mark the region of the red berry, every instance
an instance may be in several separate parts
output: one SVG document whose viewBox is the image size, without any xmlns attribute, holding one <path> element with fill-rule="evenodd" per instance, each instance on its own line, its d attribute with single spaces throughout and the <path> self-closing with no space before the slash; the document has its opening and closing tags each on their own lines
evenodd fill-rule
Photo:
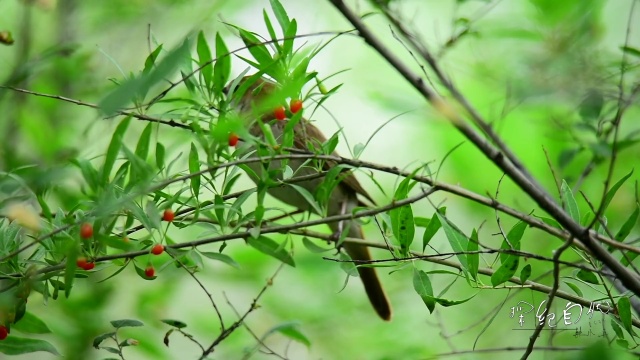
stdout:
<svg viewBox="0 0 640 360">
<path fill-rule="evenodd" d="M 4 326 L 0 326 L 0 340 L 3 340 L 7 338 L 8 334 L 8 329 Z"/>
<path fill-rule="evenodd" d="M 155 276 L 155 271 L 154 267 L 150 265 L 145 270 L 145 275 L 150 278 Z"/>
<path fill-rule="evenodd" d="M 159 255 L 163 253 L 164 249 L 164 246 L 161 244 L 157 244 L 152 248 L 151 253 L 155 255 Z"/>
<path fill-rule="evenodd" d="M 290 102 L 290 111 L 295 114 L 296 113 L 302 109 L 303 105 L 303 104 L 302 100 L 298 99 L 292 99 Z"/>
<path fill-rule="evenodd" d="M 93 227 L 91 224 L 87 223 L 83 223 L 81 226 L 80 230 L 80 234 L 81 238 L 86 239 L 88 239 L 92 237 L 93 235 Z"/>
<path fill-rule="evenodd" d="M 94 267 L 95 269 L 95 263 L 91 262 L 87 262 L 89 261 L 86 258 L 82 257 L 79 258 L 78 258 L 76 263 L 78 267 L 83 269 L 84 270 L 92 270 Z"/>
<path fill-rule="evenodd" d="M 278 120 L 284 120 L 286 117 L 285 107 L 284 106 L 280 106 L 274 109 L 274 117 Z"/>
<path fill-rule="evenodd" d="M 237 134 L 231 133 L 229 136 L 228 142 L 229 146 L 235 147 L 238 142 L 239 138 Z"/>
<path fill-rule="evenodd" d="M 175 213 L 171 209 L 168 209 L 164 210 L 164 211 L 162 219 L 165 221 L 170 222 L 172 222 L 173 221 L 175 217 Z"/>
</svg>

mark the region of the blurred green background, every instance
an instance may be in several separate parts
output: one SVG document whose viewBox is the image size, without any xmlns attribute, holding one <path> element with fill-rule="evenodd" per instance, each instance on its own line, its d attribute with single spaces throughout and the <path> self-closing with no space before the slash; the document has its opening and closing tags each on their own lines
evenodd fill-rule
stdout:
<svg viewBox="0 0 640 360">
<path fill-rule="evenodd" d="M 595 87 L 604 92 L 609 112 L 616 96 L 620 60 L 632 1 L 510 1 L 400 0 L 391 2 L 440 57 L 443 68 L 552 195 L 558 195 L 545 156 L 546 149 L 559 177 L 573 184 L 594 153 L 583 151 L 561 168 L 558 159 L 580 145 L 588 147 L 593 139 L 573 128 L 579 117 L 577 110 L 587 91 Z M 378 269 L 395 311 L 391 324 L 376 318 L 356 278 L 341 291 L 346 276 L 338 265 L 304 249 L 299 237 L 294 237 L 296 268 L 285 267 L 245 323 L 259 338 L 279 324 L 295 322 L 312 344 L 309 348 L 277 333 L 263 340 L 271 349 L 292 359 L 423 359 L 439 353 L 476 348 L 526 346 L 530 331 L 515 331 L 518 321 L 509 317 L 510 308 L 522 300 L 538 303 L 546 297 L 525 289 L 496 309 L 514 289 L 476 289 L 458 280 L 444 297 L 459 300 L 477 294 L 471 301 L 430 314 L 413 289 L 411 267 Z M 115 87 L 110 80 L 140 71 L 155 41 L 170 49 L 191 33 L 203 30 L 211 42 L 219 31 L 231 50 L 243 45 L 225 21 L 267 36 L 261 13 L 269 1 L 141 0 L 46 0 L 32 1 L 0 0 L 0 31 L 11 30 L 16 41 L 13 46 L 0 46 L 0 83 L 96 103 Z M 386 120 L 398 116 L 372 139 L 361 159 L 409 170 L 429 161 L 436 170 L 444 159 L 438 180 L 460 185 L 481 194 L 495 194 L 502 173 L 447 123 L 434 113 L 421 97 L 368 46 L 355 36 L 341 36 L 316 57 L 310 67 L 324 76 L 343 70 L 349 70 L 329 80 L 327 86 L 344 85 L 313 118 L 326 135 L 344 129 L 338 151 L 346 157 L 357 143 L 364 143 Z M 111 281 L 96 283 L 114 269 L 76 283 L 72 297 L 44 303 L 38 293 L 29 298 L 29 310 L 43 318 L 54 332 L 45 337 L 70 359 L 102 359 L 111 354 L 90 348 L 94 336 L 110 331 L 109 320 L 132 318 L 145 322 L 145 327 L 128 329 L 121 336 L 138 339 L 141 345 L 125 349 L 126 359 L 193 359 L 201 351 L 180 334 L 173 334 L 168 349 L 161 342 L 168 327 L 158 320 L 171 317 L 188 323 L 188 331 L 206 345 L 219 334 L 218 320 L 205 293 L 188 275 L 172 266 L 160 269 L 156 281 L 144 281 L 129 269 Z M 66 163 L 72 157 L 91 159 L 103 156 L 118 119 L 102 119 L 94 110 L 54 100 L 25 95 L 2 89 L 0 93 L 1 170 L 7 171 L 34 164 L 38 167 L 17 171 L 32 187 L 55 186 L 58 196 L 51 199 L 53 209 L 77 198 L 80 174 Z M 224 297 L 243 313 L 279 263 L 236 240 L 230 243 L 230 253 L 241 266 L 240 270 L 209 260 L 198 275 L 229 320 L 235 318 Z M 500 245 L 494 211 L 441 192 L 429 198 L 433 204 L 446 204 L 448 217 L 467 234 L 484 223 L 479 240 L 496 247 Z M 351 29 L 327 0 L 281 0 L 290 16 L 297 19 L 300 34 Z M 219 346 L 212 359 L 238 359 L 255 350 L 256 340 L 242 327 Z M 181 129 L 164 128 L 158 135 L 184 170 L 192 134 Z M 611 227 L 618 228 L 635 205 L 633 185 L 622 187 L 607 213 Z M 550 257 L 561 242 L 532 229 L 525 234 L 523 249 Z M 383 16 L 373 15 L 365 20 L 400 57 L 419 67 L 392 34 Z M 527 213 L 537 208 L 506 178 L 500 185 L 499 200 Z M 398 179 L 387 174 L 375 174 L 387 194 L 382 193 L 363 173 L 358 177 L 381 205 L 389 200 Z M 599 165 L 580 187 L 589 198 L 601 196 L 606 167 Z M 574 337 L 571 331 L 553 333 L 553 345 L 583 346 L 598 342 L 598 336 Z M 640 159 L 640 152 L 633 149 L 622 152 L 613 179 L 623 177 Z M 196 226 L 171 232 L 176 241 L 196 240 L 204 230 Z M 469 359 L 513 359 L 520 352 L 465 355 Z M 436 294 L 455 280 L 449 275 L 432 276 Z M 639 109 L 631 107 L 621 134 L 631 134 Z M 125 141 L 133 146 L 146 123 L 133 123 Z M 445 235 L 440 231 L 430 244 L 438 251 L 450 251 Z M 414 205 L 414 214 L 431 217 L 434 205 L 424 202 Z M 469 33 L 447 48 L 442 46 L 473 19 Z M 296 45 L 315 45 L 330 39 L 322 35 L 297 39 Z M 570 354 L 538 352 L 532 359 L 572 358 Z M 551 269 L 548 263 L 533 262 L 533 279 Z M 640 46 L 640 27 L 629 29 L 630 46 Z M 382 241 L 374 223 L 364 227 L 369 239 Z M 600 293 L 581 285 L 585 298 L 600 299 Z M 236 76 L 247 66 L 234 57 L 232 71 Z M 53 359 L 49 354 L 39 353 L 15 359 Z M 509 229 L 516 221 L 502 216 L 503 228 Z M 425 270 L 443 269 L 425 262 L 417 266 Z M 567 301 L 557 299 L 554 306 L 560 313 Z M 236 185 L 239 190 L 251 185 L 245 178 Z M 364 1 L 357 3 L 362 13 L 371 8 Z M 252 358 L 271 358 L 258 351 Z M 389 255 L 377 250 L 373 256 L 384 257 Z M 550 284 L 549 276 L 539 282 Z"/>
</svg>

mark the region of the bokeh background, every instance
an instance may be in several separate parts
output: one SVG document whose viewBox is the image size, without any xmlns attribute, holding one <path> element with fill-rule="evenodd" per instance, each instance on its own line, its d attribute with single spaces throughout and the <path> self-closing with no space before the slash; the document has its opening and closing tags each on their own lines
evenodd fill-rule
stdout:
<svg viewBox="0 0 640 360">
<path fill-rule="evenodd" d="M 589 88 L 602 89 L 610 101 L 615 99 L 622 45 L 628 35 L 631 46 L 640 46 L 640 27 L 627 28 L 632 1 L 565 1 L 556 8 L 541 0 L 519 1 L 393 0 L 392 4 L 439 57 L 446 72 L 553 195 L 558 195 L 545 156 L 546 149 L 559 177 L 574 182 L 592 155 L 585 150 L 560 168 L 560 156 L 592 139 L 572 129 L 579 105 Z M 296 268 L 284 267 L 260 302 L 260 308 L 249 316 L 245 324 L 260 338 L 278 325 L 294 322 L 311 342 L 310 348 L 276 332 L 267 336 L 264 342 L 289 359 L 423 359 L 448 351 L 526 345 L 530 331 L 515 331 L 518 322 L 508 315 L 519 299 L 536 303 L 545 298 L 526 289 L 497 308 L 514 289 L 472 288 L 459 278 L 444 297 L 458 300 L 477 295 L 471 301 L 430 314 L 413 289 L 411 266 L 378 269 L 395 311 L 393 321 L 387 324 L 375 316 L 356 278 L 342 290 L 346 276 L 339 266 L 304 248 L 299 237 L 294 237 Z M 12 46 L 0 46 L 0 82 L 97 104 L 114 86 L 110 80 L 141 71 L 152 44 L 178 45 L 187 35 L 203 30 L 211 42 L 218 31 L 232 50 L 243 44 L 227 22 L 266 36 L 261 10 L 270 8 L 268 0 L 46 0 L 32 1 L 0 0 L 0 30 L 10 30 L 17 42 Z M 429 161 L 439 171 L 438 180 L 461 185 L 480 194 L 495 194 L 502 173 L 447 123 L 380 57 L 356 36 L 342 36 L 325 48 L 309 66 L 324 76 L 347 70 L 327 81 L 327 87 L 345 84 L 313 118 L 327 136 L 342 128 L 343 136 L 337 150 L 346 157 L 390 118 L 396 118 L 378 132 L 360 158 L 409 170 Z M 45 337 L 70 359 L 102 359 L 112 354 L 90 348 L 94 336 L 110 331 L 109 320 L 128 318 L 143 320 L 145 327 L 123 330 L 123 337 L 136 338 L 141 345 L 125 349 L 126 359 L 193 359 L 201 352 L 191 341 L 175 333 L 168 348 L 161 343 L 168 327 L 158 319 L 178 319 L 188 324 L 187 330 L 205 344 L 218 335 L 219 323 L 205 293 L 185 272 L 170 266 L 162 268 L 156 281 L 143 281 L 130 269 L 111 280 L 97 283 L 116 268 L 106 268 L 86 281 L 76 281 L 72 298 L 44 301 L 37 293 L 29 299 L 29 309 L 45 320 L 54 333 Z M 19 94 L 4 89 L 0 91 L 1 169 L 14 171 L 28 179 L 30 186 L 55 186 L 57 196 L 51 198 L 52 208 L 69 206 L 64 202 L 77 196 L 80 174 L 66 162 L 72 158 L 101 159 L 118 119 L 102 119 L 96 111 L 55 100 Z M 234 240 L 227 250 L 241 266 L 240 270 L 209 260 L 198 275 L 229 320 L 235 318 L 224 297 L 243 313 L 280 263 Z M 435 205 L 447 205 L 447 216 L 467 234 L 482 224 L 480 240 L 499 247 L 494 211 L 445 194 L 437 194 L 413 207 L 416 215 L 431 217 Z M 288 13 L 298 21 L 299 34 L 346 30 L 351 27 L 326 0 L 281 0 Z M 256 340 L 242 327 L 221 344 L 211 359 L 270 358 L 256 351 Z M 192 134 L 167 127 L 156 135 L 185 170 Z M 610 208 L 609 223 L 618 228 L 635 205 L 633 186 L 623 187 Z M 412 58 L 381 15 L 370 15 L 366 21 L 404 60 Z M 374 174 L 387 193 L 380 192 L 364 171 L 357 176 L 380 204 L 389 201 L 399 179 L 385 174 Z M 500 185 L 500 200 L 528 214 L 537 208 L 506 178 Z M 522 248 L 550 257 L 560 242 L 534 230 L 526 232 Z M 570 330 L 553 334 L 553 345 L 584 346 L 600 340 L 597 336 L 574 337 Z M 606 168 L 599 165 L 581 187 L 587 196 L 600 197 Z M 626 174 L 640 158 L 634 149 L 621 153 L 614 179 Z M 194 226 L 171 232 L 174 239 L 186 242 L 199 238 L 204 230 Z M 461 29 L 462 19 L 473 20 L 472 32 L 446 48 L 447 41 Z M 449 274 L 432 277 L 436 294 L 457 279 Z M 296 46 L 315 46 L 331 38 L 320 34 L 296 40 Z M 145 123 L 134 123 L 125 140 L 133 147 Z M 513 359 L 516 353 L 464 355 L 474 359 Z M 438 251 L 450 250 L 442 230 L 430 244 Z M 639 110 L 631 108 L 622 133 L 630 133 Z M 383 241 L 374 223 L 365 226 L 368 239 Z M 534 263 L 533 279 L 551 269 L 549 263 Z M 539 352 L 531 358 L 572 358 L 567 354 Z M 601 299 L 600 293 L 581 284 L 585 298 Z M 234 57 L 232 73 L 240 74 L 247 66 Z M 54 359 L 50 354 L 39 353 L 15 359 Z M 363 13 L 371 9 L 365 1 L 351 2 Z M 503 216 L 503 227 L 510 228 L 516 221 Z M 418 264 L 424 270 L 443 269 L 432 264 Z M 240 190 L 251 185 L 245 178 L 235 186 Z M 378 258 L 389 257 L 382 251 L 373 251 Z M 558 301 L 555 306 L 560 311 L 567 302 Z M 14 170 L 34 163 L 37 168 Z M 550 284 L 548 276 L 539 281 Z"/>
</svg>

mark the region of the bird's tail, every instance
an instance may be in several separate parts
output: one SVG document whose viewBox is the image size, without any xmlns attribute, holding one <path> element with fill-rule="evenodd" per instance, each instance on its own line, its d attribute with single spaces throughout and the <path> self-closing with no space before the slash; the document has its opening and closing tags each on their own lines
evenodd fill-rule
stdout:
<svg viewBox="0 0 640 360">
<path fill-rule="evenodd" d="M 390 304 L 379 280 L 375 268 L 371 267 L 358 266 L 358 272 L 368 297 L 374 309 L 383 320 L 390 321 L 392 313 Z M 353 260 L 372 260 L 368 247 L 351 244 L 344 244 L 344 248 Z M 361 227 L 357 222 L 352 221 L 349 231 L 349 237 L 364 239 Z"/>
</svg>

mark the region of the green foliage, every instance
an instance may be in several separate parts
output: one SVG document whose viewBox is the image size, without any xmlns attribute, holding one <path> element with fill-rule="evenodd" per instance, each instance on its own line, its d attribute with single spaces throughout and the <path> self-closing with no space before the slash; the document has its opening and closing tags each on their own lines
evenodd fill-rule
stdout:
<svg viewBox="0 0 640 360">
<path fill-rule="evenodd" d="M 290 3 L 270 0 L 261 15 L 251 7 L 251 19 L 260 19 L 265 27 L 194 20 L 194 5 L 186 24 L 199 30 L 172 29 L 176 45 L 158 43 L 161 32 L 151 28 L 145 53 L 122 44 L 136 59 L 131 61 L 111 45 L 100 51 L 121 75 L 108 74 L 86 44 L 101 43 L 100 31 L 113 30 L 104 37 L 115 40 L 125 28 L 115 27 L 129 9 L 136 9 L 135 23 L 145 23 L 143 13 L 155 9 L 117 0 L 117 4 L 95 4 L 78 9 L 100 19 L 100 28 L 77 40 L 80 54 L 65 44 L 42 50 L 47 38 L 34 25 L 19 38 L 0 28 L 0 60 L 9 65 L 1 71 L 0 107 L 5 117 L 0 162 L 0 326 L 12 332 L 0 344 L 4 356 L 43 352 L 78 359 L 96 357 L 96 349 L 113 358 L 164 358 L 183 350 L 183 340 L 205 358 L 214 348 L 219 357 L 281 352 L 281 343 L 307 350 L 310 357 L 336 357 L 325 349 L 345 348 L 344 358 L 364 357 L 433 356 L 441 345 L 414 341 L 408 332 L 426 331 L 421 299 L 429 312 L 442 311 L 447 327 L 481 319 L 486 331 L 502 331 L 514 296 L 547 295 L 555 284 L 559 288 L 554 301 L 609 302 L 605 328 L 613 331 L 612 346 L 627 351 L 636 343 L 637 315 L 632 290 L 610 286 L 612 269 L 585 248 L 578 237 L 588 234 L 629 271 L 636 271 L 639 202 L 633 168 L 640 132 L 631 120 L 637 115 L 638 47 L 633 41 L 603 47 L 609 0 L 569 1 L 531 0 L 522 6 L 519 22 L 488 20 L 486 25 L 475 16 L 500 6 L 509 14 L 516 6 L 495 1 L 449 0 L 455 10 L 442 43 L 411 46 L 422 34 L 407 37 L 397 26 L 374 28 L 375 36 L 394 36 L 391 61 L 413 60 L 405 68 L 425 70 L 412 87 L 442 95 L 429 98 L 434 111 L 425 114 L 418 98 L 395 83 L 395 75 L 375 66 L 378 54 L 356 52 L 372 39 L 328 47 L 334 40 L 367 35 L 365 31 L 310 35 L 309 19 L 286 13 Z M 355 320 L 366 298 L 330 290 L 338 267 L 352 280 L 365 268 L 376 268 L 401 322 L 368 325 L 326 344 L 325 335 Z M 502 144 L 491 137 L 494 130 L 536 178 L 531 188 L 513 186 L 508 169 L 522 170 L 504 151 L 487 159 L 449 126 L 429 121 L 429 133 L 404 116 L 421 119 L 460 118 L 480 124 L 477 137 L 497 152 Z M 334 83 L 337 72 L 327 75 L 314 70 L 318 55 L 366 80 L 365 96 L 329 101 L 332 97 L 352 95 L 355 88 Z M 380 250 L 372 253 L 380 262 L 354 261 L 340 249 L 360 228 Z M 325 215 L 335 215 L 335 194 L 348 193 L 348 199 L 340 234 L 318 236 Z M 557 203 L 585 233 L 569 234 L 535 194 Z M 327 113 L 339 123 L 328 139 L 307 137 L 306 122 L 324 119 Z M 362 12 L 367 27 L 371 9 L 390 16 L 406 5 L 399 1 L 373 1 Z M 246 98 L 260 93 L 254 86 L 267 77 L 277 87 L 272 93 L 247 105 Z M 272 120 L 273 108 L 301 100 L 305 108 L 295 113 L 285 105 L 286 120 Z M 573 246 L 559 255 L 561 278 L 552 278 L 553 256 L 571 235 Z M 295 195 L 309 214 L 301 215 L 266 194 L 284 201 Z M 353 123 L 367 140 L 349 146 L 343 139 L 352 135 Z M 593 340 L 589 348 L 603 356 L 616 353 Z M 470 59 L 453 79 L 439 78 L 459 66 L 459 58 Z M 435 180 L 427 168 L 434 158 L 442 161 Z M 469 48 L 487 49 L 486 60 L 467 54 Z M 311 187 L 297 178 L 319 174 Z M 352 149 L 355 160 L 337 158 L 337 154 Z M 161 255 L 150 254 L 154 244 L 166 245 Z M 408 290 L 415 299 L 395 306 Z M 92 236 L 81 235 L 85 222 L 94 230 Z M 252 331 L 253 312 L 262 329 Z M 385 107 L 398 114 L 385 121 Z M 109 320 L 129 315 L 143 320 Z M 97 106 L 74 98 L 98 99 Z M 411 269 L 411 281 L 397 276 Z M 575 358 L 594 357 L 586 349 Z M 281 285 L 278 276 L 288 276 L 289 284 Z M 422 245 L 413 245 L 422 228 Z M 63 101 L 80 106 L 68 111 Z M 545 162 L 539 144 L 550 154 Z M 418 199 L 416 188 L 429 195 Z M 328 239 L 326 246 L 311 238 Z"/>
</svg>

